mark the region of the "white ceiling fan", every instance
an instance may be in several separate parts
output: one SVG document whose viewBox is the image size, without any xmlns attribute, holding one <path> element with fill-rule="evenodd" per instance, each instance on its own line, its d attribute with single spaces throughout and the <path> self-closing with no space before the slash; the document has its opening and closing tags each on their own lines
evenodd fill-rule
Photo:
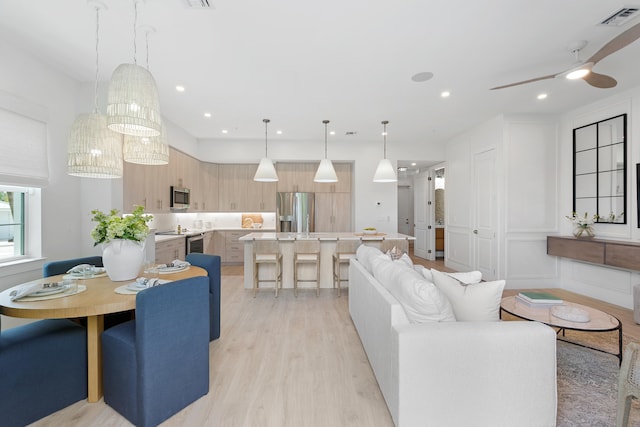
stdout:
<svg viewBox="0 0 640 427">
<path fill-rule="evenodd" d="M 591 70 L 596 64 L 605 58 L 630 44 L 640 38 L 640 23 L 637 23 L 608 42 L 586 61 L 580 62 L 569 69 L 561 72 L 505 85 L 494 87 L 489 90 L 501 89 L 533 82 L 548 79 L 559 77 L 565 77 L 569 79 L 582 79 L 592 86 L 599 88 L 612 88 L 617 85 L 617 81 L 613 77 L 606 75 L 597 73 Z M 583 42 L 569 48 L 575 54 L 577 60 L 579 52 L 587 43 Z"/>
</svg>

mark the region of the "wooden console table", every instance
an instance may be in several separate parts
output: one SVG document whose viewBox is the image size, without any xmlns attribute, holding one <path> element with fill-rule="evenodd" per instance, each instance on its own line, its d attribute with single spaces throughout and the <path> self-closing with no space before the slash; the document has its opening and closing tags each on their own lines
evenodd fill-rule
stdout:
<svg viewBox="0 0 640 427">
<path fill-rule="evenodd" d="M 591 238 L 592 239 L 577 238 L 570 236 L 547 236 L 547 254 L 557 256 L 574 259 L 591 263 L 604 265 L 614 267 L 640 271 L 640 243 L 632 242 Z"/>
</svg>

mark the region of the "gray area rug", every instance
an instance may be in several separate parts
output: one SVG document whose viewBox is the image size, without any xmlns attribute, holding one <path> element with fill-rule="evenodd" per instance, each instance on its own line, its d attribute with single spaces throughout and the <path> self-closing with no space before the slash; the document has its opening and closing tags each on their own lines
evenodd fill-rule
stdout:
<svg viewBox="0 0 640 427">
<path fill-rule="evenodd" d="M 558 341 L 557 346 L 558 409 L 557 420 L 557 427 L 610 427 L 616 425 L 617 395 L 619 366 L 617 357 L 578 346 Z M 640 427 L 640 407 L 636 404 L 632 404 L 629 426 Z"/>
</svg>

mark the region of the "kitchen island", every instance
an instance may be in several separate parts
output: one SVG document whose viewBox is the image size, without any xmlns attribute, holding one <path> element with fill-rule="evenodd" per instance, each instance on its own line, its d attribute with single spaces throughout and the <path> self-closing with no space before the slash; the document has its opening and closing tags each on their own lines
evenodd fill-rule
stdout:
<svg viewBox="0 0 640 427">
<path fill-rule="evenodd" d="M 281 233 L 275 232 L 253 232 L 240 238 L 244 246 L 244 288 L 253 289 L 254 266 L 253 261 L 253 240 L 278 240 L 283 259 L 282 289 L 293 288 L 294 240 L 316 239 L 320 240 L 320 288 L 333 288 L 333 280 L 332 257 L 335 251 L 337 240 L 362 240 L 363 244 L 380 248 L 385 244 L 394 245 L 394 241 L 398 242 L 398 246 L 413 241 L 415 237 L 397 233 L 387 233 L 367 234 L 352 232 L 341 232 L 297 233 L 285 232 Z M 260 272 L 261 280 L 274 277 L 273 267 L 261 267 Z M 306 282 L 299 285 L 299 289 L 315 289 L 315 283 Z"/>
</svg>

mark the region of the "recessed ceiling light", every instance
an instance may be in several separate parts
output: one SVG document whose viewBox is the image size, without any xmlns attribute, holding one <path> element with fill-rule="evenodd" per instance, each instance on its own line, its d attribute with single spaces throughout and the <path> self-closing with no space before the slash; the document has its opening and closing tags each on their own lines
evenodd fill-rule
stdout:
<svg viewBox="0 0 640 427">
<path fill-rule="evenodd" d="M 204 115 L 204 117 L 209 118 L 211 117 L 211 113 L 207 112 L 205 112 Z"/>
<path fill-rule="evenodd" d="M 441 93 L 441 97 L 444 98 L 448 98 L 450 96 L 450 92 L 448 91 L 444 91 Z"/>
<path fill-rule="evenodd" d="M 408 169 L 408 167 L 399 167 L 397 168 L 399 172 L 406 172 Z"/>
<path fill-rule="evenodd" d="M 185 87 L 181 85 L 177 85 L 176 87 L 176 91 L 180 92 L 184 92 L 185 91 Z"/>
<path fill-rule="evenodd" d="M 281 135 L 282 134 L 282 130 L 278 130 L 277 129 L 276 134 Z"/>
<path fill-rule="evenodd" d="M 411 166 L 416 166 L 417 165 L 414 161 L 413 163 L 412 161 Z"/>
<path fill-rule="evenodd" d="M 546 93 L 542 93 L 538 95 L 537 94 L 537 99 L 540 100 L 546 99 L 548 95 Z"/>
<path fill-rule="evenodd" d="M 226 134 L 228 133 L 228 130 L 224 129 L 221 131 L 221 133 Z"/>
<path fill-rule="evenodd" d="M 335 135 L 335 131 L 330 131 L 329 134 L 331 135 Z"/>
<path fill-rule="evenodd" d="M 411 79 L 415 82 L 422 82 L 430 80 L 435 75 L 431 72 L 419 72 L 411 77 Z"/>
</svg>

